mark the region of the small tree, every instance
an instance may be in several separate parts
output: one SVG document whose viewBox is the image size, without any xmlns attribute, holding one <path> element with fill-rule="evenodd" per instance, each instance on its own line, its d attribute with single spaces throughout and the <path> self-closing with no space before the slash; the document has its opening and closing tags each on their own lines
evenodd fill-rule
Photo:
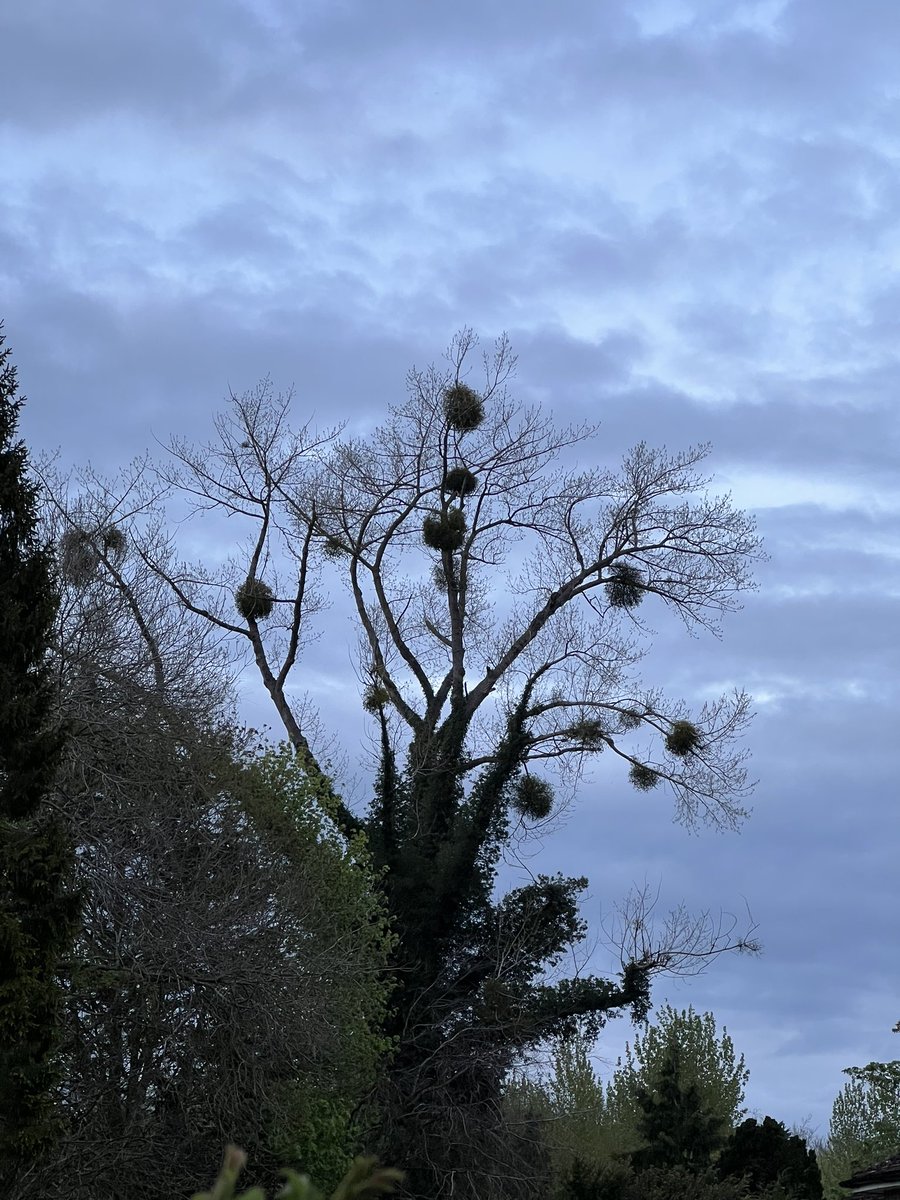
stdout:
<svg viewBox="0 0 900 1200">
<path fill-rule="evenodd" d="M 18 1168 L 42 1156 L 58 1134 L 58 1115 L 53 1097 L 58 1068 L 54 1060 L 60 1029 L 59 961 L 69 948 L 77 923 L 79 897 L 70 887 L 74 854 L 60 820 L 46 802 L 56 776 L 63 745 L 63 732 L 55 715 L 55 694 L 48 656 L 57 601 L 51 550 L 38 539 L 37 485 L 28 478 L 26 448 L 15 437 L 22 400 L 17 397 L 17 375 L 0 331 L 0 1181 L 4 1195 L 11 1195 L 11 1178 Z"/>
<path fill-rule="evenodd" d="M 632 1163 L 638 1172 L 651 1168 L 666 1168 L 681 1167 L 699 1173 L 708 1169 L 724 1141 L 725 1123 L 721 1115 L 705 1105 L 697 1084 L 683 1082 L 678 1049 L 672 1048 L 666 1052 L 653 1087 L 640 1086 L 637 1093 L 639 1112 L 637 1128 L 643 1144 L 632 1156 Z"/>
</svg>

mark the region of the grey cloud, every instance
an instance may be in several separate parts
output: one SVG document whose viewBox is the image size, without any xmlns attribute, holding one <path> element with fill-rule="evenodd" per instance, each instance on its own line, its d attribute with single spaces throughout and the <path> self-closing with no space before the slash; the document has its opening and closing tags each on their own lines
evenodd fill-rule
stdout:
<svg viewBox="0 0 900 1200">
<path fill-rule="evenodd" d="M 530 865 L 589 874 L 591 931 L 634 881 L 662 879 L 663 902 L 739 909 L 747 896 L 767 949 L 762 960 L 724 960 L 691 985 L 661 984 L 658 993 L 724 1016 L 751 1062 L 758 1101 L 780 1119 L 825 1118 L 845 1064 L 896 1055 L 879 1006 L 900 988 L 889 946 L 893 936 L 897 678 L 897 379 L 895 254 L 898 177 L 889 147 L 895 121 L 893 49 L 900 13 L 892 0 L 791 0 L 769 26 L 753 20 L 754 5 L 724 1 L 683 6 L 683 20 L 658 33 L 642 32 L 640 6 L 578 4 L 564 11 L 530 0 L 512 18 L 503 0 L 446 6 L 235 0 L 202 11 L 166 3 L 141 10 L 85 0 L 64 8 L 46 1 L 0 15 L 8 55 L 2 141 L 8 184 L 0 210 L 0 266 L 7 332 L 28 398 L 22 430 L 37 450 L 63 443 L 63 459 L 112 468 L 174 432 L 200 442 L 230 388 L 240 393 L 269 372 L 277 390 L 294 386 L 296 419 L 368 429 L 403 392 L 406 368 L 436 360 L 457 327 L 474 323 L 486 340 L 508 328 L 520 360 L 516 395 L 546 405 L 560 421 L 600 420 L 600 436 L 581 461 L 613 464 L 638 439 L 672 448 L 711 440 L 710 470 L 757 495 L 771 561 L 759 567 L 760 590 L 725 625 L 724 641 L 690 640 L 657 609 L 647 612 L 657 634 L 646 677 L 697 703 L 714 684 L 744 683 L 761 697 L 753 732 L 754 813 L 740 835 L 687 837 L 662 794 L 638 796 L 607 754 L 560 831 Z M 328 688 L 329 657 L 313 646 L 309 666 L 327 726 L 343 729 L 361 800 L 366 797 L 365 732 L 350 673 Z M 350 626 L 338 595 L 325 623 L 331 647 L 351 643 Z M 262 723 L 269 713 L 248 684 L 248 711 Z M 806 504 L 774 491 L 796 481 Z"/>
<path fill-rule="evenodd" d="M 27 6 L 8 7 L 0 20 L 0 35 L 6 45 L 16 45 L 16 53 L 10 56 L 4 82 L 16 104 L 17 119 L 32 126 L 55 127 L 116 108 L 165 114 L 167 120 L 188 119 L 197 108 L 207 105 L 230 85 L 234 71 L 231 61 L 254 45 L 261 49 L 259 25 L 250 6 L 228 2 L 222 5 L 214 39 L 200 14 L 167 0 L 146 9 L 126 8 L 101 0 L 81 0 L 62 9 L 48 0 Z"/>
</svg>

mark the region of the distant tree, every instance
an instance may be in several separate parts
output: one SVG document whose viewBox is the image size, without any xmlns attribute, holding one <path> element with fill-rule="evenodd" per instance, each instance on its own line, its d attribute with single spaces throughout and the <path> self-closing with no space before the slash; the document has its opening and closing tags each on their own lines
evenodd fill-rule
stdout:
<svg viewBox="0 0 900 1200">
<path fill-rule="evenodd" d="M 11 1196 L 13 1175 L 43 1154 L 58 1136 L 59 1124 L 54 1095 L 58 1067 L 54 1057 L 60 1032 L 60 990 L 57 977 L 60 960 L 70 948 L 79 913 L 79 896 L 70 886 L 74 853 L 60 818 L 47 804 L 60 761 L 65 736 L 57 717 L 49 651 L 57 602 L 52 551 L 38 539 L 38 486 L 29 478 L 26 446 L 15 438 L 22 400 L 17 395 L 17 376 L 0 328 L 0 1191 Z"/>
<path fill-rule="evenodd" d="M 819 1159 L 826 1200 L 835 1200 L 847 1194 L 839 1183 L 859 1169 L 896 1153 L 900 1143 L 900 1060 L 885 1062 L 872 1062 L 863 1067 L 848 1067 L 843 1072 L 850 1078 L 834 1101 L 826 1143 L 819 1155 Z"/>
<path fill-rule="evenodd" d="M 814 1150 L 808 1148 L 803 1138 L 789 1132 L 783 1124 L 767 1115 L 761 1124 L 752 1118 L 747 1119 L 733 1131 L 716 1164 L 721 1178 L 746 1178 L 753 1190 L 758 1191 L 777 1185 L 782 1191 L 786 1200 L 822 1200 L 822 1182 Z"/>
<path fill-rule="evenodd" d="M 760 546 L 752 521 L 725 498 L 710 496 L 699 470 L 705 447 L 674 454 L 638 445 L 616 470 L 569 467 L 565 460 L 597 432 L 591 427 L 557 428 L 549 417 L 515 404 L 505 387 L 515 362 L 505 338 L 483 359 L 484 378 L 477 389 L 468 382 L 475 338 L 466 330 L 452 343 L 447 371 L 411 371 L 408 397 L 367 437 L 340 441 L 290 429 L 287 398 L 274 398 L 266 385 L 239 399 L 216 421 L 217 441 L 197 449 L 177 440 L 167 482 L 204 513 L 232 517 L 250 533 L 225 565 L 177 567 L 139 548 L 182 607 L 248 650 L 302 766 L 348 837 L 363 829 L 379 869 L 398 940 L 393 965 L 397 988 L 386 1032 L 399 1043 L 379 1094 L 383 1156 L 408 1168 L 408 1188 L 419 1195 L 504 1195 L 533 1186 L 512 1155 L 500 1095 L 511 1066 L 543 1041 L 569 1037 L 582 1019 L 598 1029 L 612 1012 L 645 1013 L 653 973 L 681 969 L 748 942 L 707 923 L 674 923 L 658 940 L 642 909 L 629 924 L 617 978 L 549 976 L 586 931 L 577 904 L 587 880 L 542 876 L 496 899 L 496 866 L 505 846 L 550 818 L 559 806 L 547 773 L 561 767 L 566 786 L 601 751 L 619 758 L 640 793 L 668 784 L 683 820 L 734 827 L 749 789 L 740 738 L 749 718 L 749 698 L 740 691 L 693 711 L 637 679 L 634 668 L 651 636 L 638 611 L 642 603 L 665 607 L 692 629 L 713 628 L 747 585 Z M 359 667 L 379 758 L 377 787 L 367 815 L 357 817 L 336 793 L 295 689 L 300 651 L 323 594 L 323 572 L 339 573 L 355 608 L 361 647 Z"/>
<path fill-rule="evenodd" d="M 706 1105 L 696 1084 L 683 1082 L 679 1050 L 674 1047 L 668 1049 L 652 1086 L 640 1086 L 636 1095 L 639 1109 L 638 1130 L 643 1145 L 630 1157 L 634 1168 L 639 1173 L 649 1168 L 684 1168 L 700 1174 L 709 1168 L 722 1145 L 726 1134 L 725 1121 L 721 1114 Z"/>
<path fill-rule="evenodd" d="M 619 1115 L 605 1085 L 595 1070 L 590 1057 L 594 1042 L 580 1031 L 578 1035 L 555 1047 L 551 1060 L 551 1072 L 544 1082 L 548 1103 L 548 1133 L 563 1160 L 578 1159 L 586 1163 L 605 1164 L 618 1157 L 625 1156 L 636 1146 L 632 1141 L 633 1130 L 617 1119 Z"/>
</svg>

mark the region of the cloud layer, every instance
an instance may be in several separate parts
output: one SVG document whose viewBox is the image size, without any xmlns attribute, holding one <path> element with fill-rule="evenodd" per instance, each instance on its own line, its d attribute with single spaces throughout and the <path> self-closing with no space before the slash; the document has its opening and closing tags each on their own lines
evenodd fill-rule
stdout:
<svg viewBox="0 0 900 1200">
<path fill-rule="evenodd" d="M 36 0 L 0 12 L 0 39 L 7 48 L 0 134 L 0 312 L 30 401 L 23 422 L 30 445 L 111 470 L 171 433 L 201 440 L 228 389 L 242 392 L 268 373 L 279 388 L 295 385 L 297 416 L 370 425 L 401 392 L 407 366 L 435 360 L 458 326 L 511 334 L 519 359 L 518 396 L 547 405 L 559 419 L 599 419 L 611 462 L 638 439 L 671 446 L 710 440 L 718 482 L 759 515 L 770 556 L 744 612 L 728 621 L 722 643 L 692 643 L 663 625 L 651 665 L 667 688 L 698 698 L 709 685 L 743 683 L 757 695 L 755 812 L 742 835 L 686 837 L 659 797 L 634 794 L 618 774 L 601 771 L 562 830 L 543 845 L 540 867 L 590 875 L 592 927 L 635 880 L 659 879 L 670 903 L 752 910 L 767 950 L 762 959 L 720 961 L 705 977 L 668 989 L 673 1003 L 713 1008 L 749 1060 L 751 1106 L 792 1123 L 810 1117 L 822 1132 L 845 1065 L 899 1056 L 888 1031 L 900 1014 L 896 939 L 897 765 L 900 421 L 896 396 L 900 183 L 895 60 L 900 8 L 890 0 L 613 0 L 605 5 L 463 0 L 452 7 L 413 2 L 230 0 L 211 6 Z M 328 686 L 330 663 L 313 661 L 325 713 L 362 732 L 350 693 Z M 600 1050 L 613 1057 L 623 1025 Z"/>
</svg>

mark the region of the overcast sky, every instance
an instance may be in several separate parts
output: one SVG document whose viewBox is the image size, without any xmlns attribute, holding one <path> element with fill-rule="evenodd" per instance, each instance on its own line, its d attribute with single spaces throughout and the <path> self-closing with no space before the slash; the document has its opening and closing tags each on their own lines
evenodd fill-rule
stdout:
<svg viewBox="0 0 900 1200">
<path fill-rule="evenodd" d="M 214 3 L 11 0 L 0 7 L 0 311 L 28 401 L 22 429 L 34 452 L 61 446 L 64 461 L 114 469 L 170 433 L 201 440 L 230 388 L 240 393 L 269 373 L 276 388 L 295 387 L 297 418 L 373 423 L 402 392 L 406 368 L 437 360 L 456 328 L 471 324 L 487 343 L 507 329 L 520 360 L 515 392 L 564 419 L 597 418 L 610 466 L 638 439 L 677 447 L 709 439 L 718 485 L 756 513 L 770 556 L 743 611 L 727 620 L 723 642 L 693 643 L 663 622 L 651 680 L 692 700 L 735 680 L 755 694 L 753 814 L 740 834 L 685 833 L 660 791 L 638 796 L 618 772 L 602 774 L 530 866 L 589 875 L 591 929 L 634 882 L 661 886 L 661 903 L 753 913 L 765 954 L 719 961 L 700 979 L 657 985 L 656 1000 L 715 1012 L 749 1062 L 751 1111 L 825 1129 L 844 1066 L 900 1057 L 900 966 L 897 949 L 900 429 L 898 307 L 900 296 L 900 5 L 894 0 L 456 0 L 218 0 Z M 349 649 L 338 687 L 317 683 L 329 717 L 350 700 Z M 598 1049 L 613 1059 L 629 1026 L 619 1021 Z M 360 730 L 355 703 L 343 728 Z M 353 640 L 338 610 L 332 627 Z"/>
</svg>

